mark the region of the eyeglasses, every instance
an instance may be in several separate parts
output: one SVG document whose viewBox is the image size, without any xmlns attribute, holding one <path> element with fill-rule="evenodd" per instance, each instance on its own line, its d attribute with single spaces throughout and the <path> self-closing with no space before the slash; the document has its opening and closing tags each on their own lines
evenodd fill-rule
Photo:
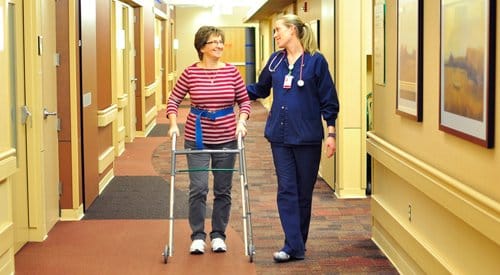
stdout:
<svg viewBox="0 0 500 275">
<path fill-rule="evenodd" d="M 207 44 L 209 44 L 224 45 L 224 41 L 220 40 L 211 40 L 213 41 L 209 41 L 205 42 L 205 46 Z"/>
</svg>

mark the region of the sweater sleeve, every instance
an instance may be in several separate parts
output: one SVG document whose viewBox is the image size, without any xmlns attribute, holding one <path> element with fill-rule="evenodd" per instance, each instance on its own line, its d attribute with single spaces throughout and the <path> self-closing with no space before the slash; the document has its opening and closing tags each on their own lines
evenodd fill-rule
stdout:
<svg viewBox="0 0 500 275">
<path fill-rule="evenodd" d="M 167 105 L 166 115 L 173 114 L 177 115 L 179 106 L 189 91 L 190 88 L 189 83 L 190 76 L 189 72 L 189 68 L 186 68 L 178 79 L 168 100 Z"/>
<path fill-rule="evenodd" d="M 239 107 L 239 112 L 241 113 L 245 113 L 249 115 L 250 115 L 251 109 L 251 104 L 249 96 L 246 89 L 245 84 L 239 72 L 235 66 L 235 77 L 234 75 L 235 83 L 235 99 Z"/>
</svg>

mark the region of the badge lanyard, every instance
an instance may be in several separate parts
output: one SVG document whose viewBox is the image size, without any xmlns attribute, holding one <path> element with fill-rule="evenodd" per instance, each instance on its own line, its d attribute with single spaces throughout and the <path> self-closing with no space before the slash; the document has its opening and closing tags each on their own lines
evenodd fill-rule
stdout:
<svg viewBox="0 0 500 275">
<path fill-rule="evenodd" d="M 288 89 L 290 89 L 292 85 L 293 76 L 292 75 L 292 71 L 294 67 L 294 64 L 289 64 L 288 67 L 289 72 L 288 73 L 285 77 L 284 81 L 283 88 Z M 301 62 L 299 70 L 299 81 L 298 79 L 297 84 L 299 87 L 303 87 L 304 86 L 304 82 L 302 78 L 302 74 L 304 63 L 304 54 L 302 54 L 301 58 Z"/>
<path fill-rule="evenodd" d="M 285 55 L 286 57 L 286 52 L 283 50 L 281 53 L 274 56 L 269 65 L 268 70 L 271 72 L 275 72 L 278 67 L 284 59 Z M 288 65 L 289 72 L 285 77 L 283 88 L 287 89 L 291 88 L 293 77 L 291 74 L 294 67 L 293 63 Z M 303 53 L 301 57 L 301 61 L 299 73 L 299 79 L 296 84 L 300 87 L 304 87 L 304 82 L 302 78 L 302 74 L 304 65 L 304 57 L 305 53 Z M 277 63 L 275 63 L 276 59 L 280 54 L 281 56 Z"/>
</svg>

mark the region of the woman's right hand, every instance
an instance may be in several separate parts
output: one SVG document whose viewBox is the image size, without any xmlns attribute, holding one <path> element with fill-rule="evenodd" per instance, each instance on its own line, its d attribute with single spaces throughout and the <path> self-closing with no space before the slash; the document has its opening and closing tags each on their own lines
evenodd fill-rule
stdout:
<svg viewBox="0 0 500 275">
<path fill-rule="evenodd" d="M 236 136 L 237 137 L 241 132 L 242 137 L 245 137 L 247 133 L 247 125 L 246 120 L 242 120 L 244 119 L 237 121 Z"/>
<path fill-rule="evenodd" d="M 179 129 L 177 125 L 178 124 L 172 124 L 169 129 L 168 133 L 170 137 L 172 137 L 174 133 L 178 136 L 179 136 Z"/>
</svg>

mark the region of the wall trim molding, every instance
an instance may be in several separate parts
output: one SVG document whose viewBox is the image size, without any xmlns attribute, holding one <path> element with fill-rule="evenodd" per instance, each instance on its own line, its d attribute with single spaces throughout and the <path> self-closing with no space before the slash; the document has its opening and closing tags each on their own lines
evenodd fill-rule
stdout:
<svg viewBox="0 0 500 275">
<path fill-rule="evenodd" d="M 437 274 L 444 274 L 449 272 L 450 268 L 445 266 L 443 259 L 435 252 L 431 245 L 423 243 L 416 232 L 407 226 L 400 222 L 395 218 L 396 214 L 391 213 L 391 209 L 375 198 L 372 198 L 371 207 L 372 215 L 379 218 L 373 220 L 372 235 L 372 239 L 377 245 L 391 261 L 401 274 L 423 274 L 427 272 L 419 267 L 424 266 L 429 270 L 431 270 Z M 410 251 L 411 256 L 406 251 Z M 379 223 L 383 220 L 384 224 Z M 400 244 L 404 244 L 403 248 Z"/>
<path fill-rule="evenodd" d="M 0 224 L 0 258 L 1 260 L 1 256 L 11 248 L 12 248 L 12 244 L 14 243 L 14 225 L 11 221 L 6 223 Z"/>
<path fill-rule="evenodd" d="M 500 208 L 500 203 L 475 190 L 417 158 L 398 148 L 372 132 L 368 132 L 367 147 L 369 153 L 379 162 L 397 174 L 414 187 L 440 205 L 491 240 L 500 245 Z"/>
<path fill-rule="evenodd" d="M 101 194 L 114 177 L 114 170 L 112 169 L 110 169 L 108 173 L 104 176 L 99 184 L 99 194 Z"/>
<path fill-rule="evenodd" d="M 152 84 L 145 87 L 145 97 L 149 97 L 155 94 L 156 94 L 157 90 L 159 87 L 159 81 L 156 81 L 152 83 Z"/>
<path fill-rule="evenodd" d="M 13 174 L 14 174 L 17 168 L 17 164 L 16 151 L 13 147 L 8 150 L 0 152 L 0 183 L 2 182 Z"/>
<path fill-rule="evenodd" d="M 152 108 L 147 111 L 145 115 L 145 119 L 146 125 L 150 125 L 156 118 L 158 114 L 157 106 L 153 106 Z"/>
<path fill-rule="evenodd" d="M 117 97 L 117 104 L 118 108 L 122 109 L 126 107 L 128 104 L 128 94 L 122 94 L 122 95 Z"/>
<path fill-rule="evenodd" d="M 107 108 L 103 110 L 99 110 L 97 111 L 98 119 L 98 127 L 104 127 L 108 125 L 114 121 L 116 119 L 118 108 L 117 104 L 113 104 Z"/>
<path fill-rule="evenodd" d="M 110 146 L 103 152 L 101 154 L 98 159 L 98 169 L 100 175 L 107 167 L 112 164 L 115 158 L 114 151 L 114 146 Z"/>
<path fill-rule="evenodd" d="M 61 209 L 61 216 L 60 220 L 63 221 L 77 221 L 81 220 L 84 216 L 83 204 L 80 204 L 78 208 L 74 209 Z"/>
</svg>

